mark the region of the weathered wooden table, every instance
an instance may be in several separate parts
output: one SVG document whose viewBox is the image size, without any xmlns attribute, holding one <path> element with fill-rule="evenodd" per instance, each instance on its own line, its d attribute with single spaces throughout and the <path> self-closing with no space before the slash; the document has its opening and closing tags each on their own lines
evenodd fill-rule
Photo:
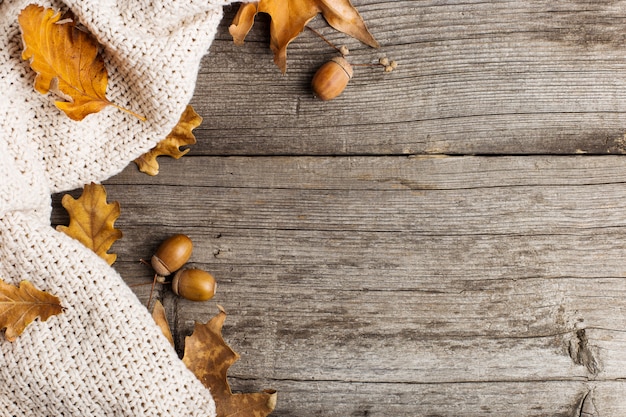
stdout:
<svg viewBox="0 0 626 417">
<path fill-rule="evenodd" d="M 229 314 L 224 331 L 227 340 L 243 357 L 230 371 L 230 384 L 238 391 L 279 390 L 276 416 L 597 416 L 626 416 L 626 157 L 626 112 L 626 1 L 568 0 L 521 1 L 359 0 L 354 2 L 382 47 L 375 51 L 327 27 L 321 17 L 310 23 L 334 42 L 350 46 L 352 62 L 374 62 L 384 55 L 401 63 L 393 74 L 359 66 L 347 91 L 335 101 L 324 103 L 312 97 L 308 84 L 316 68 L 333 55 L 333 50 L 308 30 L 289 46 L 286 77 L 274 66 L 268 44 L 269 19 L 261 15 L 243 47 L 234 46 L 226 30 L 238 6 L 229 7 L 217 38 L 203 63 L 193 104 L 205 121 L 195 132 L 199 143 L 180 161 L 160 157 L 161 173 L 153 178 L 138 172 L 134 164 L 106 183 L 109 199 L 121 202 L 122 215 L 116 224 L 126 235 L 112 247 L 119 256 L 115 267 L 131 285 L 149 281 L 152 273 L 136 259 L 150 256 L 163 238 L 177 232 L 189 234 L 196 244 L 191 264 L 213 272 L 219 282 L 218 296 L 206 303 L 187 302 L 162 289 L 158 293 L 168 311 L 180 350 L 195 321 L 206 322 L 222 304 Z M 66 221 L 56 196 L 53 223 Z M 149 286 L 135 288 L 139 297 L 147 302 Z"/>
</svg>

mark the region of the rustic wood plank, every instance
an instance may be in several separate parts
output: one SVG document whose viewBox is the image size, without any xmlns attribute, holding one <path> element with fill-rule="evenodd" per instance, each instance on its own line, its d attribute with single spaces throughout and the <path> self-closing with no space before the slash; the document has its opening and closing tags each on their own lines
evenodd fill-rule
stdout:
<svg viewBox="0 0 626 417">
<path fill-rule="evenodd" d="M 217 38 L 203 63 L 193 104 L 206 121 L 199 129 L 200 143 L 191 151 L 197 154 L 246 155 L 334 155 L 443 153 L 448 154 L 522 154 L 623 153 L 625 149 L 624 130 L 626 99 L 622 93 L 626 88 L 623 20 L 626 16 L 626 1 L 466 1 L 462 2 L 361 0 L 355 2 L 382 47 L 375 51 L 327 27 L 321 18 L 311 23 L 337 44 L 346 44 L 352 49 L 351 62 L 375 62 L 383 54 L 400 62 L 398 70 L 389 74 L 367 68 L 359 68 L 345 93 L 334 101 L 323 103 L 313 98 L 308 84 L 315 70 L 335 52 L 311 33 L 305 32 L 288 47 L 288 74 L 283 77 L 274 65 L 268 46 L 268 19 L 261 15 L 243 47 L 234 46 L 226 30 L 237 8 L 229 7 Z"/>
<path fill-rule="evenodd" d="M 207 321 L 221 303 L 230 313 L 223 333 L 243 358 L 230 371 L 235 390 L 252 391 L 272 387 L 280 391 L 276 416 L 584 416 L 626 415 L 626 315 L 624 249 L 626 161 L 616 156 L 557 157 L 553 154 L 620 154 L 626 152 L 624 86 L 626 1 L 567 0 L 466 2 L 358 0 L 354 1 L 383 48 L 375 51 L 328 28 L 320 18 L 311 23 L 333 42 L 350 46 L 352 62 L 374 62 L 383 54 L 401 63 L 391 74 L 360 67 L 345 93 L 337 100 L 323 104 L 312 97 L 308 84 L 316 68 L 334 52 L 308 31 L 290 45 L 286 77 L 274 67 L 268 45 L 268 18 L 261 15 L 243 47 L 234 47 L 226 29 L 238 6 L 231 6 L 200 72 L 193 105 L 206 120 L 195 132 L 199 143 L 179 162 L 161 158 L 161 175 L 149 178 L 131 167 L 105 183 L 111 199 L 120 200 L 123 214 L 117 223 L 126 236 L 112 248 L 120 255 L 115 267 L 130 285 L 150 282 L 151 272 L 136 260 L 149 257 L 162 239 L 172 233 L 187 232 L 197 244 L 191 264 L 214 272 L 219 282 L 218 296 L 208 303 L 192 303 L 173 296 L 167 287 L 157 289 L 169 312 L 179 351 L 195 320 Z M 55 196 L 53 224 L 67 220 Z M 149 286 L 133 287 L 142 301 L 147 301 Z M 442 157 L 438 155 L 487 154 L 499 157 Z"/>
<path fill-rule="evenodd" d="M 490 416 L 500 416 L 573 417 L 597 417 L 603 415 L 599 413 L 594 403 L 617 404 L 611 400 L 616 396 L 625 394 L 623 384 L 601 382 L 590 384 L 583 382 L 544 382 L 483 384 L 479 383 L 455 384 L 386 384 L 388 394 L 383 398 L 380 391 L 380 383 L 364 383 L 325 381 L 304 384 L 297 381 L 273 381 L 282 393 L 286 388 L 294 392 L 294 397 L 284 399 L 287 403 L 286 408 L 293 411 L 279 415 L 292 417 L 313 415 L 320 416 L 352 416 L 356 417 L 387 416 L 413 417 L 417 415 L 433 417 L 438 416 L 462 416 L 467 417 Z M 625 411 L 623 407 L 605 408 L 601 411 L 611 416 L 623 415 Z M 595 410 L 595 413 L 581 414 L 583 400 L 587 404 L 585 410 Z M 316 405 L 310 408 L 299 399 L 308 398 Z M 252 384 L 236 381 L 234 383 L 248 389 Z M 571 405 L 564 405 L 564 398 L 572 398 Z"/>
<path fill-rule="evenodd" d="M 234 388 L 249 391 L 271 387 L 280 390 L 276 416 L 364 416 L 467 415 L 578 416 L 589 392 L 599 416 L 623 414 L 626 404 L 624 393 L 626 328 L 626 290 L 624 248 L 626 159 L 612 156 L 584 157 L 527 156 L 523 157 L 185 157 L 178 161 L 162 158 L 162 171 L 157 177 L 144 176 L 133 165 L 106 183 L 110 198 L 121 202 L 122 215 L 116 224 L 126 235 L 112 247 L 120 255 L 115 266 L 130 285 L 150 281 L 151 272 L 136 259 L 149 257 L 164 237 L 177 232 L 189 233 L 196 245 L 191 264 L 212 271 L 220 283 L 216 299 L 200 304 L 175 298 L 166 287 L 158 290 L 169 310 L 179 349 L 196 321 L 207 321 L 216 311 L 215 303 L 223 304 L 229 313 L 224 334 L 243 358 L 230 371 Z M 142 301 L 147 299 L 148 286 L 135 288 Z M 56 210 L 52 223 L 64 222 L 65 214 Z"/>
<path fill-rule="evenodd" d="M 135 166 L 131 164 L 122 172 L 109 180 L 108 184 L 123 185 L 196 186 L 220 188 L 251 188 L 325 190 L 386 190 L 391 191 L 412 190 L 456 190 L 460 189 L 531 186 L 549 186 L 553 187 L 616 184 L 626 182 L 626 164 L 622 156 L 533 156 L 529 158 L 514 156 L 483 157 L 423 156 L 352 156 L 335 158 L 274 156 L 192 158 L 192 154 L 179 161 L 166 157 L 157 158 L 164 174 L 152 177 L 137 174 Z"/>
</svg>

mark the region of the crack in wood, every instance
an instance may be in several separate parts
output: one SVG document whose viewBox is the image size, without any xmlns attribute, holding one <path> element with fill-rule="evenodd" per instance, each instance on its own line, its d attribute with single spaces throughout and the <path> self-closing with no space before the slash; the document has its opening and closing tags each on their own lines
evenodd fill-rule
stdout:
<svg viewBox="0 0 626 417">
<path fill-rule="evenodd" d="M 585 366 L 590 373 L 596 376 L 600 370 L 598 363 L 589 345 L 585 329 L 579 329 L 576 333 L 576 339 L 570 341 L 569 350 L 569 354 L 575 364 Z"/>
<path fill-rule="evenodd" d="M 593 390 L 588 390 L 584 395 L 580 402 L 579 411 L 574 417 L 600 417 L 598 412 L 593 401 Z"/>
</svg>

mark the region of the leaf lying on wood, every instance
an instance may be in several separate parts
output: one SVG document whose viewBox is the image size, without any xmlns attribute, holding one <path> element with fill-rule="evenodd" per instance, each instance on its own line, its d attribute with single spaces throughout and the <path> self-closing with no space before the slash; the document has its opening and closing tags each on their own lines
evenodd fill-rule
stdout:
<svg viewBox="0 0 626 417">
<path fill-rule="evenodd" d="M 169 324 L 167 320 L 166 313 L 164 308 L 161 302 L 157 300 L 152 313 L 152 317 L 172 346 L 174 346 L 174 341 Z"/>
<path fill-rule="evenodd" d="M 114 223 L 120 215 L 120 206 L 118 202 L 106 203 L 106 189 L 101 185 L 92 183 L 86 185 L 81 196 L 77 200 L 68 194 L 64 195 L 61 203 L 68 212 L 70 217 L 69 226 L 57 226 L 57 229 L 78 240 L 112 265 L 116 259 L 116 255 L 107 253 L 112 244 L 118 239 L 122 237 L 122 232 L 114 227 Z"/>
<path fill-rule="evenodd" d="M 220 306 L 220 313 L 205 324 L 196 323 L 193 334 L 185 338 L 185 348 L 183 362 L 211 392 L 216 404 L 217 416 L 222 417 L 228 416 L 249 417 L 265 417 L 275 409 L 277 393 L 271 389 L 258 393 L 233 394 L 227 380 L 227 373 L 230 366 L 239 359 L 239 355 L 228 346 L 222 337 L 221 332 L 226 315 L 225 311 Z"/>
<path fill-rule="evenodd" d="M 23 333 L 26 327 L 38 317 L 42 321 L 46 321 L 51 316 L 60 314 L 63 310 L 57 297 L 35 288 L 30 282 L 25 280 L 20 283 L 19 287 L 14 286 L 6 283 L 0 279 L 0 329 L 6 328 L 5 336 L 8 341 L 15 341 L 18 336 Z"/>
<path fill-rule="evenodd" d="M 159 165 L 157 161 L 157 156 L 166 155 L 178 159 L 187 153 L 189 149 L 180 150 L 181 146 L 196 144 L 196 139 L 192 132 L 192 130 L 199 126 L 202 121 L 202 117 L 197 114 L 191 105 L 188 105 L 176 125 L 164 140 L 160 142 L 151 150 L 138 158 L 134 160 L 140 171 L 152 176 L 157 175 L 159 171 Z"/>
<path fill-rule="evenodd" d="M 253 26 L 255 17 L 258 12 L 258 2 L 253 2 L 251 3 L 242 3 L 239 8 L 237 13 L 234 18 L 232 23 L 229 27 L 229 31 L 236 45 L 243 45 L 245 38 Z"/>
<path fill-rule="evenodd" d="M 18 20 L 21 28 L 24 47 L 22 58 L 30 61 L 31 68 L 37 73 L 34 86 L 39 93 L 46 94 L 51 90 L 67 101 L 56 101 L 55 105 L 73 120 L 80 121 L 90 114 L 98 112 L 109 104 L 145 121 L 144 117 L 114 104 L 105 97 L 108 75 L 102 58 L 98 53 L 98 43 L 90 34 L 77 28 L 73 20 L 60 20 L 61 14 L 54 10 L 31 4 L 21 11 Z"/>
<path fill-rule="evenodd" d="M 242 4 L 231 25 L 229 30 L 236 44 L 242 44 L 254 22 L 254 18 L 257 12 L 267 13 L 271 16 L 270 33 L 270 47 L 274 54 L 274 61 L 284 74 L 286 71 L 286 51 L 288 44 L 301 33 L 305 25 L 320 12 L 333 28 L 349 35 L 372 47 L 378 47 L 379 45 L 367 28 L 361 16 L 349 0 L 259 0 L 261 1 Z"/>
</svg>

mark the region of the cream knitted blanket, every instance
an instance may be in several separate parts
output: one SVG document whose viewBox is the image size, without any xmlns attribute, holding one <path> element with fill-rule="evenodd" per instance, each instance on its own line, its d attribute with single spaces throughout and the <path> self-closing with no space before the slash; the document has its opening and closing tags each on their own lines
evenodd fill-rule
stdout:
<svg viewBox="0 0 626 417">
<path fill-rule="evenodd" d="M 21 58 L 22 45 L 17 15 L 31 0 L 0 0 L 0 197 L 0 278 L 14 285 L 27 278 L 36 286 L 59 297 L 67 311 L 44 322 L 34 321 L 14 343 L 0 337 L 0 416 L 215 416 L 214 404 L 210 394 L 185 367 L 153 321 L 148 312 L 114 270 L 88 249 L 50 226 L 51 193 L 74 189 L 92 181 L 99 182 L 119 172 L 132 160 L 152 147 L 170 131 L 191 98 L 201 57 L 207 52 L 228 0 L 95 0 L 37 1 L 40 5 L 64 11 L 70 9 L 104 47 L 105 62 L 109 73 L 108 99 L 147 117 L 147 122 L 141 122 L 111 107 L 89 116 L 81 122 L 73 122 L 54 106 L 52 99 L 33 90 L 34 73 Z"/>
</svg>

